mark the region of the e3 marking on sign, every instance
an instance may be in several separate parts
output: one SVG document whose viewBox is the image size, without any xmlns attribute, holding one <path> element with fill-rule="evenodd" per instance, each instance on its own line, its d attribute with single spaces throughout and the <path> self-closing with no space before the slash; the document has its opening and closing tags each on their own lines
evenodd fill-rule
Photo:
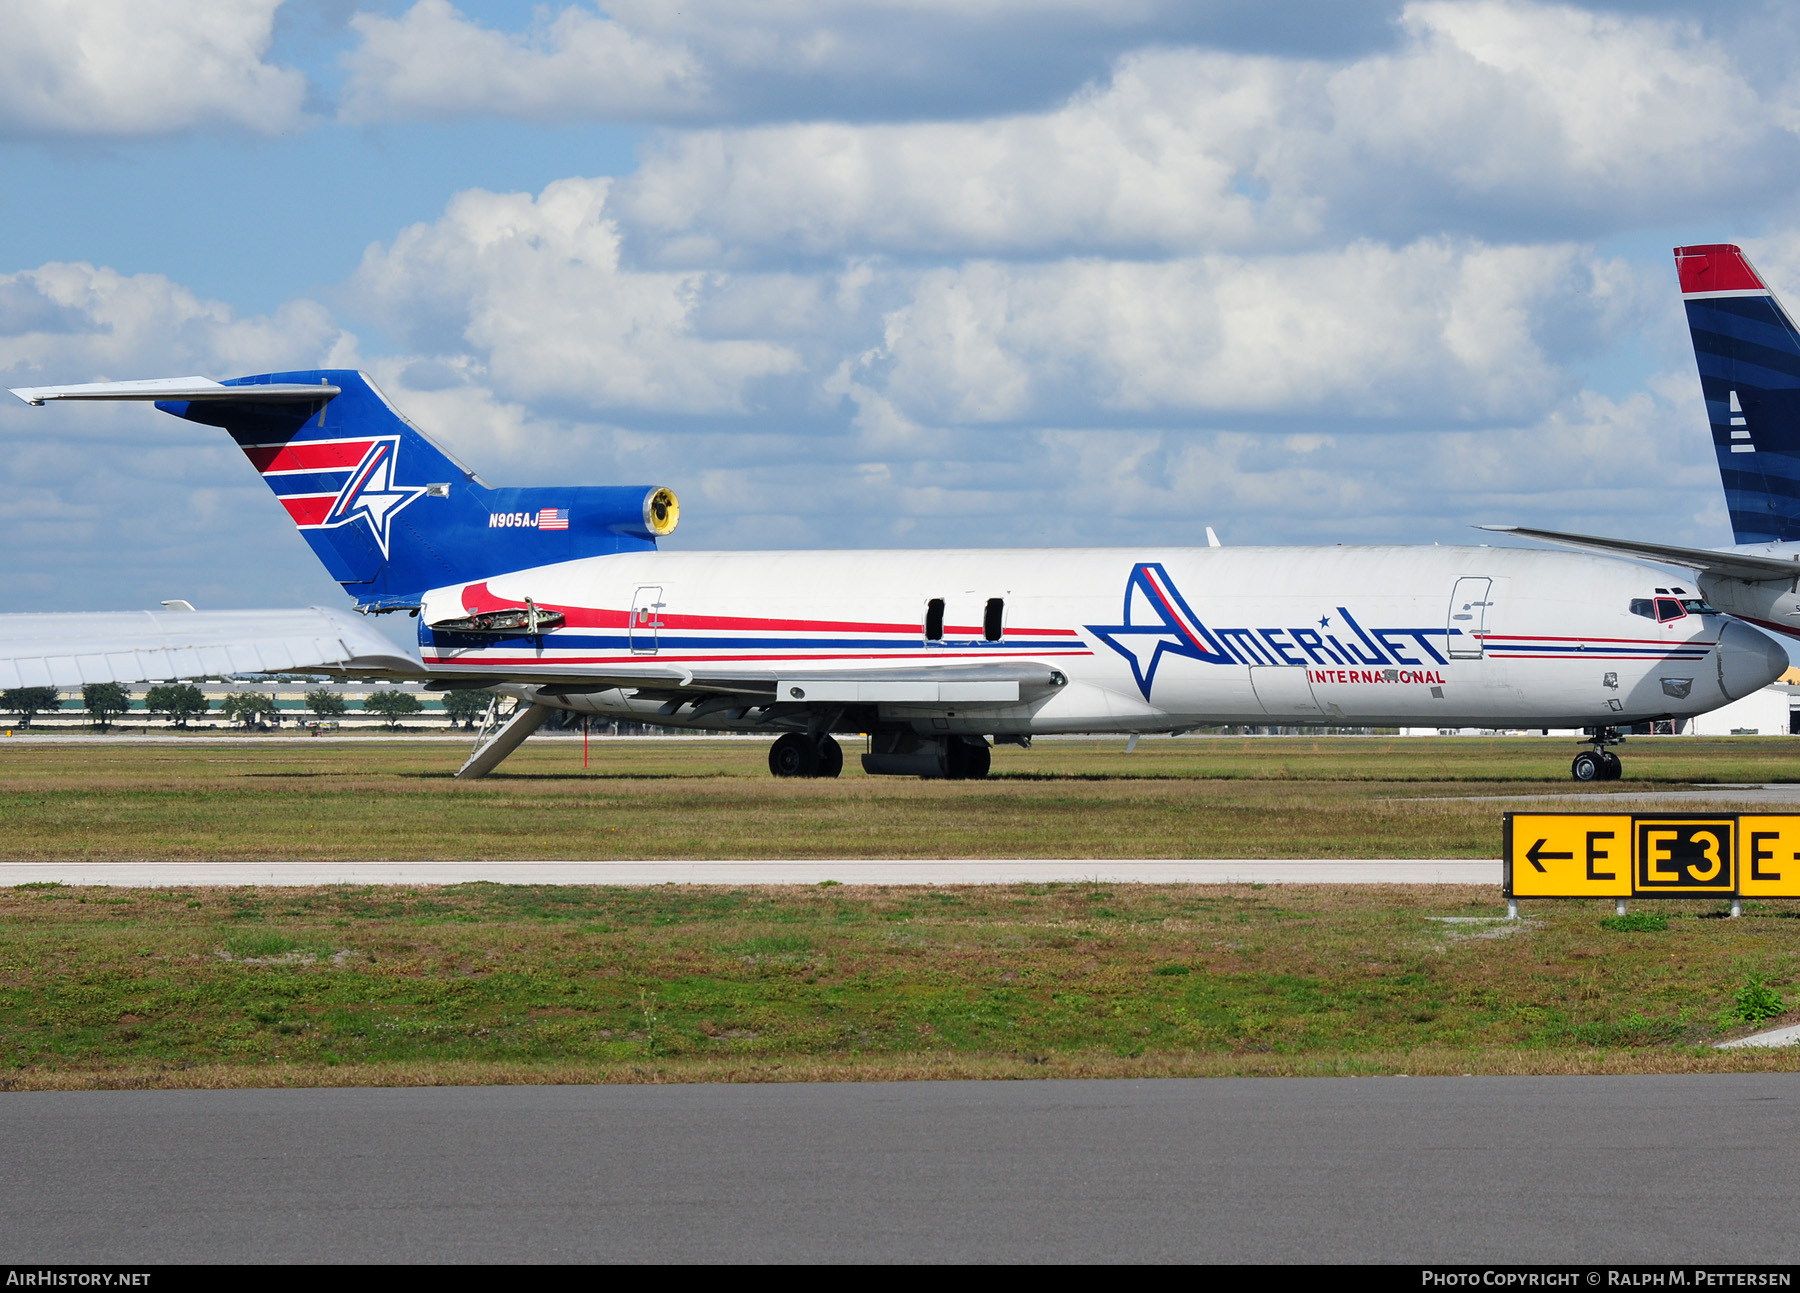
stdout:
<svg viewBox="0 0 1800 1293">
<path fill-rule="evenodd" d="M 1634 818 L 1635 840 L 1635 895 L 1644 896 L 1662 892 L 1729 894 L 1735 892 L 1734 849 L 1735 817 L 1698 819 Z"/>
</svg>

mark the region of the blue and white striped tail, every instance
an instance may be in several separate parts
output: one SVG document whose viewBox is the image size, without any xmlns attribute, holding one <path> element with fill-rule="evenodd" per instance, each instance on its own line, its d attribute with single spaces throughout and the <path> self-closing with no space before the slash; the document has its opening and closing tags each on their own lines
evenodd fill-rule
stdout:
<svg viewBox="0 0 1800 1293">
<path fill-rule="evenodd" d="M 1800 333 L 1766 284 L 1737 246 L 1723 244 L 1675 248 L 1674 253 L 1735 541 L 1741 545 L 1800 540 Z"/>
</svg>

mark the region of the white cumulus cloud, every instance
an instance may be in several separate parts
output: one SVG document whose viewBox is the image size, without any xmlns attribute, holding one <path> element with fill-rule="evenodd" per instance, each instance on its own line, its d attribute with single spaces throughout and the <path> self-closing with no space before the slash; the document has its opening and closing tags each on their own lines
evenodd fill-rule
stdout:
<svg viewBox="0 0 1800 1293">
<path fill-rule="evenodd" d="M 619 210 L 668 263 L 861 253 L 1042 255 L 1075 250 L 1132 254 L 1283 248 L 1341 239 L 1346 228 L 1395 239 L 1452 229 L 1492 236 L 1497 228 L 1594 229 L 1732 208 L 1749 194 L 1788 190 L 1799 149 L 1782 95 L 1760 95 L 1724 46 L 1691 23 L 1508 0 L 1409 5 L 1396 49 L 1336 61 L 1247 55 L 1191 47 L 1141 50 L 1118 59 L 1109 76 L 1049 111 L 954 122 L 816 123 L 671 133 L 620 190 Z M 1730 174 L 1729 192 L 1706 179 Z"/>
<path fill-rule="evenodd" d="M 390 245 L 370 248 L 354 279 L 356 294 L 398 336 L 421 353 L 476 356 L 484 379 L 509 397 L 688 413 L 742 409 L 750 383 L 797 370 L 800 360 L 789 347 L 766 340 L 702 335 L 695 318 L 712 294 L 713 282 L 705 273 L 635 272 L 620 262 L 620 232 L 606 210 L 610 181 L 570 179 L 553 183 L 537 196 L 469 190 L 456 196 L 438 222 L 406 228 Z"/>
<path fill-rule="evenodd" d="M 1569 245 L 1500 247 L 1432 238 L 1401 247 L 1359 242 L 1341 251 L 1258 257 L 1209 256 L 1156 262 L 1077 260 L 1029 265 L 982 261 L 921 273 L 910 302 L 886 315 L 884 343 L 859 359 L 860 378 L 914 417 L 963 422 L 1078 419 L 1125 413 L 1161 418 L 1245 414 L 1464 421 L 1533 416 L 1579 384 L 1566 365 L 1641 321 L 1647 304 L 1628 268 Z"/>
<path fill-rule="evenodd" d="M 0 78 L 0 134 L 16 136 L 98 135 L 139 137 L 199 127 L 231 126 L 268 134 L 299 126 L 307 87 L 303 74 L 264 62 L 280 0 L 213 0 L 201 5 L 175 0 L 0 0 L 0 32 L 4 32 L 6 71 Z"/>
<path fill-rule="evenodd" d="M 479 115 L 493 115 L 549 121 L 650 116 L 680 109 L 705 92 L 700 62 L 681 44 L 644 38 L 610 17 L 580 8 L 569 7 L 552 17 L 540 11 L 538 22 L 522 33 L 504 33 L 471 22 L 445 0 L 420 0 L 397 19 L 363 12 L 351 20 L 361 42 L 343 57 L 350 74 L 341 106 L 342 117 L 351 121 Z"/>
<path fill-rule="evenodd" d="M 54 263 L 12 274 L 0 274 L 0 380 L 13 386 L 198 374 L 219 377 L 308 366 L 353 349 L 355 341 L 339 329 L 323 306 L 306 299 L 289 302 L 271 315 L 243 319 L 228 304 L 203 298 L 160 274 L 129 275 L 83 263 Z"/>
</svg>

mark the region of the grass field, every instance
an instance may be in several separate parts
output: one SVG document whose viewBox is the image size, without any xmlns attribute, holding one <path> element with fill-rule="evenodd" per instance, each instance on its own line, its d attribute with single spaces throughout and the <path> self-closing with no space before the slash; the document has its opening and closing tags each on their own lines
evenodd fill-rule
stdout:
<svg viewBox="0 0 1800 1293">
<path fill-rule="evenodd" d="M 1662 904 L 1666 930 L 1608 929 L 1606 905 L 1530 903 L 1523 924 L 1438 918 L 1499 916 L 1495 890 L 1397 887 L 585 888 L 473 885 L 444 889 L 0 889 L 0 1088 L 539 1081 L 783 1080 L 976 1076 L 1673 1071 L 1796 1067 L 1800 1051 L 1714 1051 L 1710 1043 L 1746 1027 L 1736 1006 L 1761 995 L 1764 1015 L 1800 1002 L 1800 903 L 1747 904 L 1745 920 L 1718 920 L 1722 903 Z M 1504 797 L 1569 793 L 1566 740 L 1342 739 L 1224 740 L 1061 742 L 997 751 L 995 780 L 956 784 L 847 775 L 837 782 L 774 782 L 758 743 L 600 742 L 585 773 L 578 745 L 529 744 L 490 781 L 452 781 L 461 750 L 439 743 L 343 744 L 274 738 L 264 746 L 0 743 L 0 858 L 536 858 L 835 856 L 1495 856 Z M 1634 741 L 1619 789 L 1792 780 L 1788 740 Z"/>
<path fill-rule="evenodd" d="M 0 1088 L 532 1081 L 784 1080 L 957 1076 L 1695 1071 L 1794 1067 L 1790 1052 L 1711 1050 L 1709 1043 L 1741 1027 L 1734 1003 L 1758 979 L 1789 995 L 1800 954 L 1800 923 L 1791 904 L 1750 905 L 1744 920 L 1714 919 L 1719 904 L 1671 904 L 1667 929 L 1642 933 L 1605 928 L 1605 904 L 1530 904 L 1523 924 L 1432 919 L 1497 913 L 1496 894 L 1480 890 L 1039 886 L 971 888 L 570 889 L 479 885 L 442 889 L 0 890 Z"/>
<path fill-rule="evenodd" d="M 454 781 L 462 750 L 439 742 L 364 744 L 273 737 L 262 745 L 0 742 L 0 857 L 11 860 L 572 858 L 1496 856 L 1502 804 L 1478 796 L 1589 793 L 1725 782 L 1800 780 L 1800 744 L 1786 738 L 1644 739 L 1625 746 L 1626 781 L 1580 789 L 1566 777 L 1575 743 L 1557 739 L 1297 738 L 1147 740 L 1127 756 L 1122 742 L 1043 742 L 1031 750 L 998 749 L 991 781 L 949 783 L 847 774 L 837 781 L 778 781 L 768 776 L 760 742 L 596 741 L 588 771 L 576 743 L 527 744 L 487 781 Z"/>
</svg>

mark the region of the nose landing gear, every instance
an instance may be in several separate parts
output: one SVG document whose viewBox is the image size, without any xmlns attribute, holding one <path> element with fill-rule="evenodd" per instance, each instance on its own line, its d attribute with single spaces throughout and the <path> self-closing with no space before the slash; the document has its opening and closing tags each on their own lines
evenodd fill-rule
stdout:
<svg viewBox="0 0 1800 1293">
<path fill-rule="evenodd" d="M 1571 775 L 1576 781 L 1585 782 L 1618 780 L 1622 774 L 1622 760 L 1607 747 L 1622 743 L 1625 738 L 1614 728 L 1597 728 L 1592 737 L 1594 748 L 1577 754 L 1571 763 Z"/>
</svg>

